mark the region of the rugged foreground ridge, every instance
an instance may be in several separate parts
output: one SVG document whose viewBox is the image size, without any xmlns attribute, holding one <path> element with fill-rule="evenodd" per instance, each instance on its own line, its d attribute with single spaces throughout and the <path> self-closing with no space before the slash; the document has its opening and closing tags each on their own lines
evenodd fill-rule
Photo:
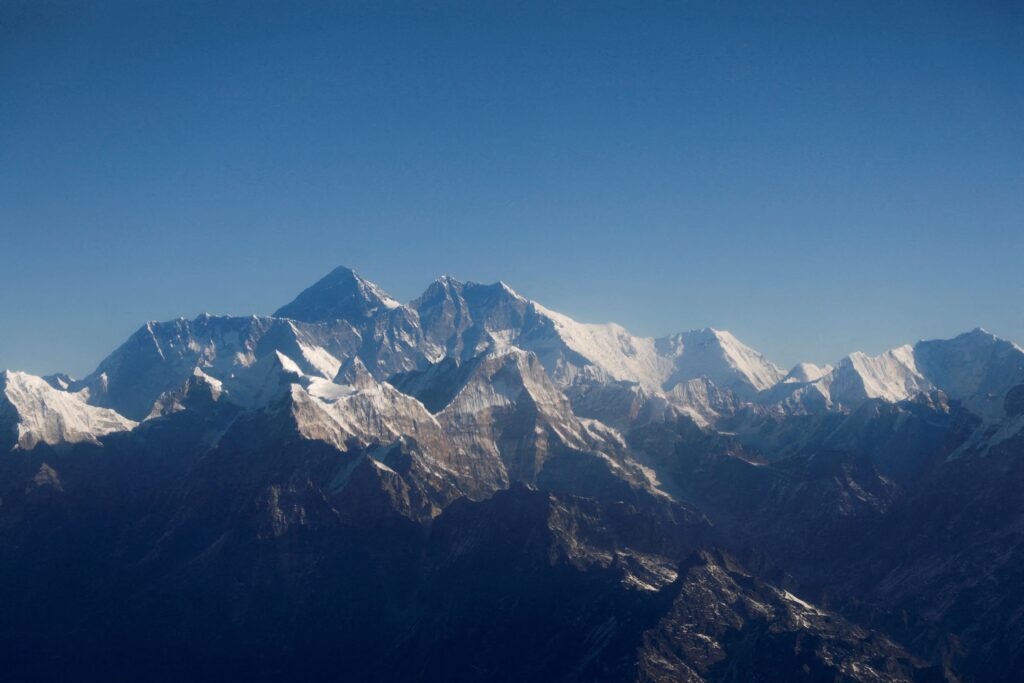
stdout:
<svg viewBox="0 0 1024 683">
<path fill-rule="evenodd" d="M 0 380 L 0 673 L 6 680 L 221 679 L 680 681 L 815 680 L 838 681 L 983 681 L 1016 679 L 1024 657 L 1024 349 L 978 329 L 949 340 L 923 341 L 872 357 L 856 353 L 823 368 L 804 362 L 787 372 L 722 330 L 703 329 L 656 339 L 635 337 L 620 326 L 582 324 L 522 297 L 503 283 L 484 285 L 441 277 L 406 305 L 350 270 L 339 267 L 269 317 L 209 316 L 145 325 L 82 380 L 5 371 Z"/>
</svg>

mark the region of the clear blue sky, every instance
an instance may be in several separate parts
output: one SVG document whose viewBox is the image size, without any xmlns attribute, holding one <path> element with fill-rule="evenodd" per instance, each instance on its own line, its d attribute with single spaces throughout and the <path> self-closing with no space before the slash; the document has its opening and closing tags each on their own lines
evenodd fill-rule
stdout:
<svg viewBox="0 0 1024 683">
<path fill-rule="evenodd" d="M 677 2 L 669 3 L 379 2 L 0 2 L 0 367 L 83 375 L 145 320 L 212 313 L 269 313 L 338 264 L 348 264 L 401 299 L 410 300 L 440 273 L 487 282 L 503 279 L 524 294 L 583 321 L 615 321 L 648 336 L 707 325 L 727 329 L 780 363 L 833 360 L 856 349 L 872 352 L 920 338 L 947 336 L 978 326 L 1024 343 L 1024 6 L 1019 2 Z"/>
</svg>

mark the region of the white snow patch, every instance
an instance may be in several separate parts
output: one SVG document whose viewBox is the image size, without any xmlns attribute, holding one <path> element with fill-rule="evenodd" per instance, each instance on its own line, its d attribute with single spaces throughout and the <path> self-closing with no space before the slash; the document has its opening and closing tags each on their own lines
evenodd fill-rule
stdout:
<svg viewBox="0 0 1024 683">
<path fill-rule="evenodd" d="M 40 443 L 50 444 L 86 442 L 99 443 L 98 438 L 111 433 L 132 430 L 139 424 L 122 416 L 113 410 L 89 405 L 86 401 L 87 395 L 85 391 L 73 393 L 56 389 L 41 378 L 21 372 L 5 371 L 0 378 L 4 397 L 17 414 L 17 448 L 28 450 Z"/>
<path fill-rule="evenodd" d="M 645 388 L 657 390 L 672 370 L 671 360 L 662 357 L 657 353 L 654 339 L 635 337 L 624 328 L 614 323 L 598 324 L 579 323 L 569 317 L 532 302 L 537 311 L 551 320 L 557 333 L 569 349 L 581 355 L 603 370 L 613 379 L 636 382 Z"/>
<path fill-rule="evenodd" d="M 855 352 L 848 357 L 849 362 L 862 380 L 868 398 L 881 398 L 888 401 L 894 402 L 908 399 L 921 391 L 930 390 L 931 384 L 917 371 L 913 350 L 909 344 L 889 350 L 875 357 L 870 357 L 860 352 Z"/>
</svg>

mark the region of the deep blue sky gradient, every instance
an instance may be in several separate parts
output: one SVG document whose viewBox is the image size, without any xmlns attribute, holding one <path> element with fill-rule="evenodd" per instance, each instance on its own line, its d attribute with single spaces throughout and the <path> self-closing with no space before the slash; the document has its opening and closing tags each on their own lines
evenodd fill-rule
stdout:
<svg viewBox="0 0 1024 683">
<path fill-rule="evenodd" d="M 415 297 L 440 273 L 487 282 L 503 279 L 525 295 L 583 321 L 617 321 L 639 334 L 656 335 L 708 325 L 727 329 L 787 367 L 800 359 L 828 362 L 856 349 L 873 352 L 921 338 L 948 336 L 978 326 L 1024 343 L 1024 5 L 1018 2 L 808 2 L 536 3 L 56 2 L 0 1 L 0 367 L 83 375 L 145 320 L 212 313 L 269 313 L 338 264 L 350 265 L 404 301 Z"/>
</svg>

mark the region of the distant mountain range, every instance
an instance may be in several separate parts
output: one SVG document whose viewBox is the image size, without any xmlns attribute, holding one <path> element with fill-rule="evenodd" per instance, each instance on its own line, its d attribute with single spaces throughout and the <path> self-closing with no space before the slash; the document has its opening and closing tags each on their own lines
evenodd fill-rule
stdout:
<svg viewBox="0 0 1024 683">
<path fill-rule="evenodd" d="M 807 680 L 848 681 L 986 681 L 1019 679 L 1024 658 L 1024 348 L 978 329 L 948 340 L 921 341 L 871 357 L 857 352 L 823 368 L 803 362 L 787 372 L 725 331 L 702 329 L 655 339 L 634 336 L 616 324 L 582 324 L 519 295 L 508 286 L 438 279 L 408 305 L 346 268 L 337 268 L 270 316 L 212 316 L 147 323 L 83 379 L 5 371 L 0 380 L 0 584 L 0 670 L 8 680 L 162 679 L 689 681 Z"/>
</svg>

